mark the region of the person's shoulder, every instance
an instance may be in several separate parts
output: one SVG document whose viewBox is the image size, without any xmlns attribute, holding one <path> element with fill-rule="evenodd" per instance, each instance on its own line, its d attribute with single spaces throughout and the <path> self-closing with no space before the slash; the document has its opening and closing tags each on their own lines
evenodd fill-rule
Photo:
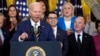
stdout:
<svg viewBox="0 0 100 56">
<path fill-rule="evenodd" d="M 71 18 L 75 18 L 74 19 L 78 17 L 74 16 Z"/>
<path fill-rule="evenodd" d="M 99 34 L 97 34 L 92 37 L 94 38 L 99 37 Z"/>
<path fill-rule="evenodd" d="M 74 36 L 76 34 L 74 32 L 69 35 L 68 36 L 69 38 Z"/>
<path fill-rule="evenodd" d="M 70 33 L 72 34 L 68 35 L 68 40 L 70 40 L 71 41 L 74 37 L 75 39 L 75 33 Z"/>
<path fill-rule="evenodd" d="M 61 31 L 59 32 L 68 33 L 66 31 L 61 29 L 58 27 L 57 26 L 57 30 Z"/>
<path fill-rule="evenodd" d="M 76 21 L 74 20 L 78 17 L 74 16 L 70 19 L 74 21 Z"/>
<path fill-rule="evenodd" d="M 63 18 L 65 17 L 61 16 L 57 18 L 59 19 L 57 20 L 60 20 L 65 19 Z"/>
<path fill-rule="evenodd" d="M 64 21 L 64 17 L 63 16 L 59 16 L 61 17 L 58 17 L 58 25 L 61 25 Z"/>
<path fill-rule="evenodd" d="M 22 21 L 17 25 L 21 25 L 26 24 L 31 21 L 29 20 L 24 20 L 26 21 Z"/>
<path fill-rule="evenodd" d="M 7 29 L 3 28 L 0 30 L 2 30 L 4 35 L 7 35 L 5 34 L 9 33 L 11 32 Z"/>
<path fill-rule="evenodd" d="M 86 37 L 90 38 L 94 36 L 92 36 L 86 33 L 83 33 L 85 36 Z"/>
<path fill-rule="evenodd" d="M 43 20 L 40 20 L 41 24 L 41 26 L 50 27 L 50 23 L 49 25 L 46 21 Z"/>
</svg>

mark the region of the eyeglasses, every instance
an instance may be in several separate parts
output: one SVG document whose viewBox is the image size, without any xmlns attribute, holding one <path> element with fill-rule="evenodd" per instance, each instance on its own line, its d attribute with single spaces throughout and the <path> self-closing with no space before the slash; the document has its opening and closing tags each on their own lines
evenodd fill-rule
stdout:
<svg viewBox="0 0 100 56">
<path fill-rule="evenodd" d="M 57 19 L 57 17 L 48 17 L 48 19 Z"/>
</svg>

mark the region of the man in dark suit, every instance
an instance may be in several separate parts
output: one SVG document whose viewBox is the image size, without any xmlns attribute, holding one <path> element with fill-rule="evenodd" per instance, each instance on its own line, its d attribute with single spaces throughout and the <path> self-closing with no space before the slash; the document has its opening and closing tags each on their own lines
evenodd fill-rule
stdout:
<svg viewBox="0 0 100 56">
<path fill-rule="evenodd" d="M 58 22 L 57 18 L 57 14 L 53 12 L 50 12 L 48 15 L 47 21 L 51 26 L 53 30 L 54 35 L 56 40 L 60 42 L 62 50 L 62 54 L 63 56 L 67 56 L 68 46 L 68 45 L 67 32 L 62 30 L 57 27 L 57 20 Z"/>
<path fill-rule="evenodd" d="M 92 36 L 89 35 L 83 32 L 83 27 L 84 29 L 85 23 L 84 18 L 82 16 L 78 16 L 75 21 L 74 26 L 75 32 L 72 34 L 68 36 L 69 43 L 69 47 L 68 56 L 95 56 L 95 49 L 93 40 Z"/>
<path fill-rule="evenodd" d="M 4 42 L 6 38 L 7 40 L 8 35 L 7 34 L 8 31 L 4 30 L 4 27 L 3 29 L 5 19 L 3 14 L 1 12 L 0 15 L 0 56 L 5 56 L 3 54 L 4 48 L 3 50 L 4 46 Z"/>
<path fill-rule="evenodd" d="M 29 14 L 31 18 L 28 20 L 24 21 L 20 23 L 19 24 L 17 27 L 17 31 L 15 33 L 12 38 L 12 41 L 23 41 L 21 42 L 26 41 L 54 41 L 55 40 L 54 37 L 52 29 L 49 24 L 48 24 L 45 22 L 41 20 L 42 12 L 42 8 L 43 8 L 41 4 L 39 2 L 35 2 L 31 4 L 30 3 L 29 10 Z"/>
<path fill-rule="evenodd" d="M 4 41 L 4 37 L 2 29 L 4 21 L 4 17 L 3 14 L 0 13 L 0 55 L 2 55 L 2 53 L 3 49 L 2 51 Z"/>
</svg>

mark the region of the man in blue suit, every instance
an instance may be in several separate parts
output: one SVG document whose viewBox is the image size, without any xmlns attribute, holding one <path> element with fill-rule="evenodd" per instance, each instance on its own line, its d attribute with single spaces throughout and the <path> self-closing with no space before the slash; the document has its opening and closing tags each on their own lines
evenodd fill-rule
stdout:
<svg viewBox="0 0 100 56">
<path fill-rule="evenodd" d="M 51 12 L 48 14 L 48 18 L 47 21 L 51 26 L 53 30 L 54 35 L 56 40 L 60 42 L 62 50 L 62 56 L 67 56 L 68 49 L 68 45 L 67 32 L 63 30 L 62 30 L 58 27 L 57 26 L 57 22 L 58 22 L 57 18 L 57 14 L 53 12 Z"/>
<path fill-rule="evenodd" d="M 12 41 L 23 41 L 21 42 L 26 41 L 54 41 L 55 40 L 52 29 L 49 24 L 48 24 L 42 20 L 41 21 L 42 12 L 42 8 L 43 8 L 41 4 L 39 2 L 35 2 L 31 4 L 30 3 L 29 10 L 30 19 L 22 22 L 18 24 L 20 25 L 17 26 L 17 29 L 15 33 L 12 38 Z"/>
</svg>

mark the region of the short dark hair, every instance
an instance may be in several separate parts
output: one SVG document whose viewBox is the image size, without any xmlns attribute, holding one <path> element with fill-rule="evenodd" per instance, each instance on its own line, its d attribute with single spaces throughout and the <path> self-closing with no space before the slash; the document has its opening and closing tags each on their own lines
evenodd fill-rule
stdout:
<svg viewBox="0 0 100 56">
<path fill-rule="evenodd" d="M 56 14 L 58 18 L 58 15 L 54 12 L 49 12 L 47 16 L 48 18 L 49 14 Z"/>
<path fill-rule="evenodd" d="M 95 26 L 97 30 L 98 27 L 99 22 L 100 24 L 100 20 L 96 20 Z"/>
</svg>

